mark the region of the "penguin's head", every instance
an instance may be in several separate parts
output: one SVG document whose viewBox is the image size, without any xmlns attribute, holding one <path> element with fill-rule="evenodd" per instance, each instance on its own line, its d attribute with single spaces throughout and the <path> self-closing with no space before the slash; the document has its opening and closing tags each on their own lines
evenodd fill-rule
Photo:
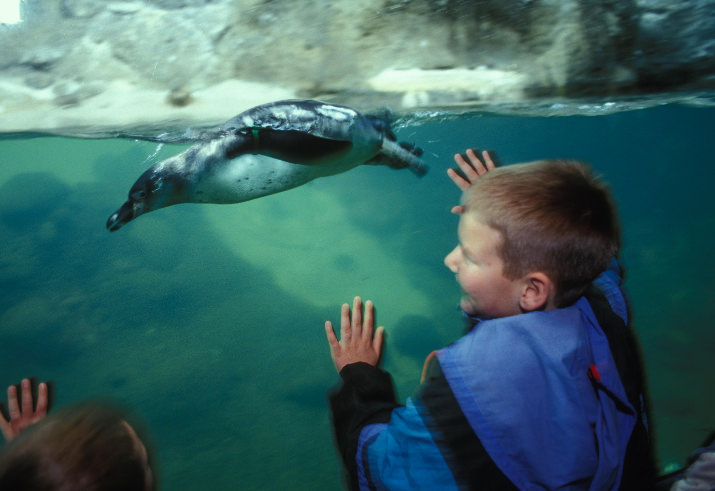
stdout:
<svg viewBox="0 0 715 491">
<path fill-rule="evenodd" d="M 157 172 L 153 167 L 144 173 L 140 177 L 134 184 L 130 190 L 128 200 L 115 212 L 110 216 L 107 222 L 107 229 L 112 232 L 117 230 L 130 221 L 141 215 L 149 212 L 176 203 L 172 198 L 174 194 L 173 179 L 167 179 L 161 172 Z"/>
</svg>

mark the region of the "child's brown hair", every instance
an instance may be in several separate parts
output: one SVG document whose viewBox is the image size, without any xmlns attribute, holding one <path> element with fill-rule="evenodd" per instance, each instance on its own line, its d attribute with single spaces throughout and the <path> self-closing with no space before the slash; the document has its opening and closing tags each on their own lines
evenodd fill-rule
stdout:
<svg viewBox="0 0 715 491">
<path fill-rule="evenodd" d="M 463 198 L 464 211 L 502 233 L 503 242 L 499 252 L 504 262 L 504 276 L 510 279 L 519 278 L 532 271 L 542 271 L 554 282 L 556 288 L 555 305 L 561 307 L 569 305 L 580 297 L 592 281 L 607 268 L 609 262 L 616 254 L 620 245 L 618 221 L 609 190 L 590 170 L 584 163 L 571 160 L 545 160 L 496 168 L 476 180 L 465 192 Z"/>
<path fill-rule="evenodd" d="M 137 442 L 119 409 L 105 404 L 90 403 L 80 406 L 72 406 L 45 419 L 27 429 L 8 445 L 0 457 L 0 490 L 90 491 L 151 491 L 155 485 L 152 478 L 148 477 L 147 470 L 137 449 Z"/>
</svg>

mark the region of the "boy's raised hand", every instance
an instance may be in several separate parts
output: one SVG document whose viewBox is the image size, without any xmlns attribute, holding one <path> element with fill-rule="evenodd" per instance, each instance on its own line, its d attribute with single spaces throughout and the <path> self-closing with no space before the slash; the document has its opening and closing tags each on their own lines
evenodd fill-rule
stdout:
<svg viewBox="0 0 715 491">
<path fill-rule="evenodd" d="M 463 191 L 467 189 L 480 177 L 496 167 L 489 152 L 485 151 L 481 152 L 482 159 L 478 156 L 479 150 L 467 149 L 464 156 L 461 154 L 455 154 L 454 158 L 459 170 L 452 168 L 447 169 L 447 174 L 456 185 Z M 463 210 L 463 206 L 455 206 L 452 210 L 453 213 L 460 214 Z"/>
<path fill-rule="evenodd" d="M 5 420 L 4 416 L 0 412 L 0 429 L 8 442 L 17 436 L 23 429 L 40 420 L 47 414 L 49 398 L 47 384 L 43 382 L 38 385 L 38 394 L 36 406 L 37 407 L 33 408 L 33 398 L 30 378 L 21 380 L 21 400 L 18 402 L 18 395 L 16 386 L 10 386 L 7 391 L 9 420 Z"/>
<path fill-rule="evenodd" d="M 477 154 L 479 150 L 467 149 L 464 156 L 461 154 L 455 154 L 454 159 L 462 175 L 455 169 L 451 168 L 446 171 L 452 180 L 461 190 L 465 190 L 477 179 L 496 167 L 488 151 L 481 152 L 482 159 Z"/>
<path fill-rule="evenodd" d="M 325 329 L 333 361 L 338 372 L 346 365 L 359 362 L 364 362 L 377 367 L 381 353 L 383 339 L 384 327 L 379 327 L 374 331 L 374 308 L 372 302 L 368 300 L 365 304 L 365 317 L 363 322 L 362 315 L 362 303 L 361 298 L 356 296 L 353 301 L 352 316 L 348 303 L 343 304 L 341 310 L 341 319 L 340 340 L 338 340 L 330 321 L 325 321 Z"/>
</svg>

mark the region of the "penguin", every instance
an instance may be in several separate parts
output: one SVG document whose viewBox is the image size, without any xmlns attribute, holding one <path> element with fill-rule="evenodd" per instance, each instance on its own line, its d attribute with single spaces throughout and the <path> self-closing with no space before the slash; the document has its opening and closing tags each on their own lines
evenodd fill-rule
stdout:
<svg viewBox="0 0 715 491">
<path fill-rule="evenodd" d="M 408 168 L 421 177 L 428 170 L 421 158 L 422 150 L 410 144 L 398 142 L 386 117 L 363 115 L 349 107 L 312 100 L 284 100 L 257 106 L 236 116 L 217 128 L 203 133 L 201 140 L 181 153 L 157 163 L 144 172 L 131 187 L 128 200 L 109 217 L 106 226 L 111 233 L 141 215 L 165 207 L 181 203 L 239 203 L 294 188 L 317 178 L 339 174 L 359 165 L 383 165 L 396 169 Z"/>
</svg>

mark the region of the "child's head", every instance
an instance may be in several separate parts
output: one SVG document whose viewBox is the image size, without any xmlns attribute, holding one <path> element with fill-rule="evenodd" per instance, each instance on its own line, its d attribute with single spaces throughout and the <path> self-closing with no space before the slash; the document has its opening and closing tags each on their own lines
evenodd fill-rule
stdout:
<svg viewBox="0 0 715 491">
<path fill-rule="evenodd" d="M 574 302 L 598 275 L 605 270 L 619 248 L 619 234 L 616 213 L 607 188 L 593 176 L 587 166 L 577 161 L 547 160 L 497 168 L 480 177 L 464 192 L 462 217 L 460 221 L 460 245 L 453 254 L 470 246 L 467 242 L 477 237 L 477 227 L 482 224 L 498 234 L 494 236 L 495 257 L 500 259 L 504 280 L 517 282 L 534 272 L 542 273 L 550 280 L 551 290 L 548 303 L 537 308 L 562 307 Z M 457 265 L 449 263 L 451 254 L 445 261 L 454 272 Z"/>
<path fill-rule="evenodd" d="M 78 406 L 71 406 L 48 417 L 27 429 L 11 442 L 0 457 L 0 489 L 31 489 L 54 490 L 78 489 L 150 491 L 155 488 L 154 476 L 150 466 L 146 448 L 122 412 L 113 406 L 92 403 Z"/>
</svg>

